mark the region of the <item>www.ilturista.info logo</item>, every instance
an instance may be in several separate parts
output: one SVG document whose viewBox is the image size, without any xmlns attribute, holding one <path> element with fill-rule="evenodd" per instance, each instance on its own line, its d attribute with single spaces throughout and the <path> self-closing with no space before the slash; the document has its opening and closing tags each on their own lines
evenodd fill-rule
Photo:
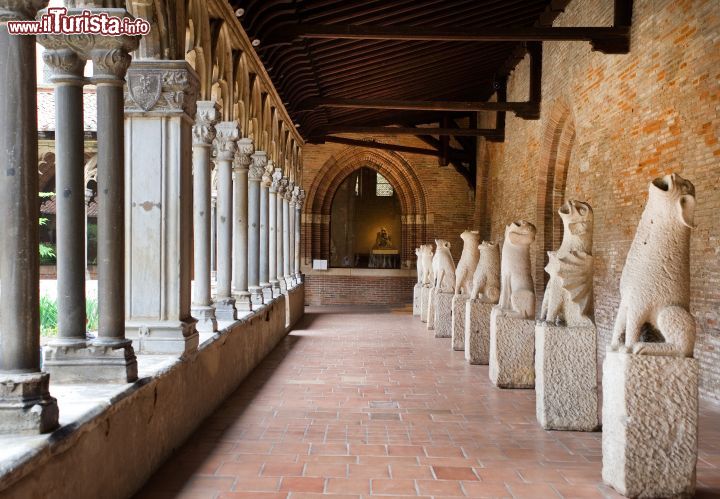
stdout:
<svg viewBox="0 0 720 499">
<path fill-rule="evenodd" d="M 63 7 L 47 8 L 46 13 L 41 16 L 39 20 L 29 21 L 7 21 L 8 33 L 12 35 L 77 34 L 86 34 L 116 36 L 129 35 L 145 35 L 150 32 L 151 26 L 149 22 L 142 18 L 122 17 L 112 16 L 104 12 L 96 13 L 84 9 L 80 14 L 72 15 L 67 15 L 67 9 Z"/>
</svg>

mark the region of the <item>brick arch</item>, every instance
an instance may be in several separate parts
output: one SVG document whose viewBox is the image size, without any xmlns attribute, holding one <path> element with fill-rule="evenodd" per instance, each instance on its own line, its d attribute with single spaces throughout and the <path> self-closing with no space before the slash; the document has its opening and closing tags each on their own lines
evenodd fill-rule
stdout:
<svg viewBox="0 0 720 499">
<path fill-rule="evenodd" d="M 426 222 L 427 206 L 425 193 L 422 184 L 409 163 L 397 153 L 354 147 L 350 147 L 327 160 L 313 180 L 308 190 L 304 211 L 304 232 L 310 236 L 306 239 L 302 249 L 306 264 L 312 259 L 330 259 L 330 235 L 329 226 L 332 202 L 339 186 L 351 173 L 362 167 L 368 167 L 383 175 L 391 184 L 398 196 L 401 209 L 401 259 L 403 268 L 411 268 L 414 260 L 414 248 L 424 242 L 426 235 Z"/>
<path fill-rule="evenodd" d="M 539 164 L 536 214 L 537 242 L 535 273 L 536 296 L 541 303 L 548 277 L 544 269 L 548 262 L 547 252 L 556 249 L 561 243 L 563 232 L 562 221 L 557 211 L 565 200 L 567 175 L 572 149 L 575 142 L 575 120 L 570 106 L 567 100 L 559 99 L 551 104 L 541 145 L 542 154 Z"/>
</svg>

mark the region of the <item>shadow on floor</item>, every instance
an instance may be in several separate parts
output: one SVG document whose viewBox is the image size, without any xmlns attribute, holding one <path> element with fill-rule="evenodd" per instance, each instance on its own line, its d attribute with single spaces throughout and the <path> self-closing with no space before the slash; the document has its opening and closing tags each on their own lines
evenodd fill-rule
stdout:
<svg viewBox="0 0 720 499">
<path fill-rule="evenodd" d="M 286 357 L 305 338 L 288 334 L 278 344 L 265 359 L 249 373 L 243 382 L 199 425 L 182 446 L 173 450 L 167 461 L 150 476 L 147 482 L 136 492 L 135 499 L 157 499 L 174 498 L 193 478 L 194 474 L 203 473 L 203 468 L 212 465 L 213 455 L 237 440 L 237 433 L 231 438 L 225 438 L 234 423 L 240 420 L 245 412 L 256 403 L 263 404 L 256 399 L 266 383 L 272 378 L 275 371 L 283 362 Z M 306 314 L 296 325 L 294 329 L 305 329 L 311 324 L 314 318 L 312 314 Z"/>
</svg>

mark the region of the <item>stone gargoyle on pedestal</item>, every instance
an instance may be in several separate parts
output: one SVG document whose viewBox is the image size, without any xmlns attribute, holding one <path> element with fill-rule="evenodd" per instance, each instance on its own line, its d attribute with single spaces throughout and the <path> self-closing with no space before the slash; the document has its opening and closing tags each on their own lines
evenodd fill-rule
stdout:
<svg viewBox="0 0 720 499">
<path fill-rule="evenodd" d="M 521 319 L 535 319 L 535 296 L 533 280 L 531 270 L 530 246 L 535 239 L 536 229 L 532 223 L 521 220 L 513 222 L 506 227 L 501 260 L 501 288 L 499 302 L 497 308 L 506 316 Z"/>
</svg>

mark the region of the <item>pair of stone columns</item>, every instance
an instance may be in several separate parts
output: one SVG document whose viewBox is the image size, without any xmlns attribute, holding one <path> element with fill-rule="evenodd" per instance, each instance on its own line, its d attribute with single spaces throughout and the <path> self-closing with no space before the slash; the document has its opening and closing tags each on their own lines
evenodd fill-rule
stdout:
<svg viewBox="0 0 720 499">
<path fill-rule="evenodd" d="M 138 46 L 139 37 L 68 36 L 46 35 L 37 40 L 46 47 L 43 59 L 52 71 L 52 81 L 55 86 L 56 120 L 57 273 L 58 299 L 58 336 L 49 342 L 45 350 L 45 368 L 57 382 L 129 382 L 137 379 L 137 362 L 131 341 L 125 337 L 125 318 L 124 271 L 125 267 L 124 170 L 124 80 L 131 59 L 129 53 Z M 98 299 L 99 319 L 98 338 L 87 340 L 86 330 L 85 270 L 86 266 L 85 235 L 85 202 L 83 104 L 84 69 L 87 60 L 93 60 L 93 74 L 89 82 L 96 85 L 97 108 L 98 220 Z M 82 9 L 70 9 L 69 14 L 79 14 Z"/>
</svg>

